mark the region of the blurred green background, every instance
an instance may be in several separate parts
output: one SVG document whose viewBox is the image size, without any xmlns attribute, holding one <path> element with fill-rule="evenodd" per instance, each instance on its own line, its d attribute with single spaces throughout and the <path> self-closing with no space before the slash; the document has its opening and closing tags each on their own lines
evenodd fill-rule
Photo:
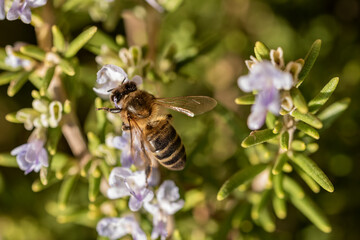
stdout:
<svg viewBox="0 0 360 240">
<path fill-rule="evenodd" d="M 359 172 L 360 146 L 360 107 L 360 2 L 355 0 L 319 1 L 303 0 L 196 0 L 184 0 L 175 11 L 164 14 L 155 30 L 156 41 L 155 59 L 159 60 L 171 43 L 178 48 L 177 63 L 174 73 L 178 74 L 167 83 L 157 83 L 154 92 L 157 96 L 212 95 L 220 104 L 210 116 L 201 116 L 196 119 L 188 119 L 175 113 L 174 124 L 190 154 L 186 172 L 176 173 L 163 172 L 163 179 L 170 178 L 177 182 L 183 194 L 193 194 L 195 199 L 192 206 L 176 215 L 176 224 L 184 239 L 355 239 L 360 239 L 360 176 Z M 335 186 L 334 194 L 322 191 L 318 194 L 308 193 L 326 213 L 333 227 L 332 234 L 323 234 L 291 205 L 287 219 L 277 221 L 276 231 L 270 234 L 249 222 L 238 230 L 232 228 L 229 212 L 237 205 L 236 199 L 216 203 L 216 194 L 221 184 L 248 160 L 240 146 L 241 141 L 249 132 L 245 125 L 250 108 L 236 105 L 233 100 L 241 94 L 236 83 L 237 77 L 247 73 L 244 62 L 253 52 L 254 42 L 261 41 L 274 50 L 279 46 L 283 47 L 285 62 L 304 57 L 312 43 L 316 38 L 323 41 L 320 55 L 310 74 L 300 88 L 308 101 L 333 77 L 340 76 L 340 84 L 329 102 L 349 96 L 352 101 L 350 107 L 331 127 L 321 132 L 320 150 L 312 157 L 328 176 Z M 94 229 L 71 223 L 60 224 L 46 211 L 47 201 L 56 201 L 59 186 L 55 185 L 43 192 L 33 193 L 30 186 L 37 176 L 33 173 L 26 176 L 19 169 L 0 167 L 0 239 L 96 239 L 97 235 Z M 26 142 L 29 134 L 21 125 L 8 123 L 5 119 L 6 114 L 31 105 L 31 84 L 27 83 L 17 95 L 11 98 L 6 95 L 7 86 L 0 86 L 0 152 L 7 152 Z M 77 95 L 77 112 L 83 124 L 95 98 L 92 87 L 96 79 L 97 65 L 93 54 L 83 50 L 79 54 L 80 61 L 86 68 L 79 81 L 81 87 Z M 112 35 L 125 34 L 125 20 L 121 19 L 112 27 L 91 21 L 85 7 L 67 10 L 65 15 L 59 14 L 59 23 L 73 38 L 88 25 L 95 25 Z M 20 41 L 36 44 L 34 28 L 19 21 L 10 22 L 0 20 L 0 47 Z M 80 183 L 77 200 L 86 206 L 86 184 L 82 188 Z M 63 138 L 60 147 L 62 151 L 70 152 Z M 128 10 L 139 11 L 127 5 L 130 1 L 124 1 Z M 136 1 L 142 6 L 147 6 L 144 1 Z"/>
</svg>

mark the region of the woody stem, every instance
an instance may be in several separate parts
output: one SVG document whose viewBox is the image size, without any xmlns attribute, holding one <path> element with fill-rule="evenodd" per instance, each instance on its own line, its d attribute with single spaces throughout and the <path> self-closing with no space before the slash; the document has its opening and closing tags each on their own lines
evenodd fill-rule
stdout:
<svg viewBox="0 0 360 240">
<path fill-rule="evenodd" d="M 88 150 L 87 146 L 86 141 L 82 133 L 78 118 L 72 110 L 69 114 L 64 115 L 61 124 L 62 133 L 67 141 L 74 156 L 80 160 L 79 164 L 80 168 L 85 165 L 91 159 L 91 155 Z M 47 52 L 51 50 L 52 46 L 52 41 L 51 26 L 55 24 L 54 14 L 54 10 L 51 1 L 48 1 L 44 7 L 41 14 L 43 19 L 42 23 L 35 26 L 35 30 L 37 39 L 39 46 Z M 50 84 L 47 90 L 49 94 L 53 100 L 57 100 L 63 103 L 67 99 L 67 94 L 63 85 L 61 77 L 61 71 L 59 67 L 57 67 L 54 74 Z"/>
</svg>

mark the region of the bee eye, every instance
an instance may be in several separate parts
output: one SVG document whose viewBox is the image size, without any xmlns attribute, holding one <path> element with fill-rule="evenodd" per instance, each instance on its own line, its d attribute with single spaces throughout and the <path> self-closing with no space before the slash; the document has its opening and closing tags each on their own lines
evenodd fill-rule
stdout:
<svg viewBox="0 0 360 240">
<path fill-rule="evenodd" d="M 111 101 L 115 103 L 119 102 L 122 96 L 123 95 L 119 92 L 116 92 L 112 94 L 111 97 Z"/>
<path fill-rule="evenodd" d="M 136 91 L 137 89 L 136 84 L 133 82 L 129 82 L 126 86 L 126 90 L 128 90 L 130 92 Z"/>
</svg>

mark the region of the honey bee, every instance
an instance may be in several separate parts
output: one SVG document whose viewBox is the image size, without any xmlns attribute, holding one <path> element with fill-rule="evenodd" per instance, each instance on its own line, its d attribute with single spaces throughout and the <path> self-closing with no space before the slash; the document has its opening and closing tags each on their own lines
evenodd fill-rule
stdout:
<svg viewBox="0 0 360 240">
<path fill-rule="evenodd" d="M 118 87 L 111 89 L 110 100 L 114 104 L 115 108 L 107 108 L 105 107 L 96 109 L 120 114 L 122 122 L 122 129 L 125 131 L 130 131 L 131 147 L 132 154 L 134 157 L 135 142 L 137 143 L 141 158 L 145 161 L 145 171 L 147 180 L 151 173 L 151 168 L 155 161 L 167 168 L 171 170 L 180 170 L 184 169 L 186 160 L 186 154 L 184 146 L 178 134 L 170 122 L 172 115 L 161 113 L 161 108 L 165 107 L 179 112 L 185 114 L 190 117 L 209 111 L 215 107 L 217 103 L 215 99 L 205 96 L 188 96 L 165 98 L 157 98 L 153 95 L 145 91 L 138 89 L 136 83 L 132 81 L 128 81 L 119 85 Z"/>
</svg>

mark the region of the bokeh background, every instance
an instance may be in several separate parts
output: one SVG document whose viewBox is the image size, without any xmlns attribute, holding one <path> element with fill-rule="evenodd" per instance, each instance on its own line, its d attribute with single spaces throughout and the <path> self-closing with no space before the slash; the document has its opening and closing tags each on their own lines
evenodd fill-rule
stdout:
<svg viewBox="0 0 360 240">
<path fill-rule="evenodd" d="M 211 115 L 190 119 L 174 113 L 174 124 L 188 149 L 189 161 L 185 172 L 177 173 L 163 172 L 163 179 L 170 178 L 179 184 L 182 196 L 188 194 L 193 201 L 176 215 L 176 223 L 184 239 L 360 239 L 359 217 L 360 213 L 360 133 L 359 129 L 360 113 L 360 2 L 355 0 L 292 0 L 183 0 L 177 0 L 178 7 L 155 20 L 153 34 L 153 59 L 159 63 L 170 45 L 175 45 L 178 51 L 176 57 L 177 62 L 168 81 L 145 85 L 158 96 L 211 95 L 220 103 Z M 349 96 L 352 101 L 348 110 L 329 128 L 321 132 L 320 149 L 312 157 L 328 176 L 335 186 L 334 194 L 322 191 L 318 194 L 307 192 L 328 216 L 333 227 L 332 233 L 326 234 L 318 230 L 297 210 L 290 205 L 287 219 L 277 221 L 276 231 L 269 234 L 249 221 L 234 229 L 230 212 L 240 203 L 233 199 L 219 203 L 216 199 L 216 194 L 221 184 L 248 160 L 240 145 L 243 138 L 249 133 L 246 124 L 249 107 L 235 105 L 234 99 L 242 94 L 236 83 L 238 76 L 248 73 L 244 63 L 253 52 L 254 42 L 261 41 L 271 48 L 283 47 L 285 62 L 304 57 L 315 39 L 322 39 L 322 49 L 317 61 L 301 88 L 306 100 L 311 99 L 332 77 L 340 76 L 340 83 L 330 102 Z M 72 223 L 59 223 L 56 218 L 48 213 L 49 202 L 56 201 L 59 186 L 55 185 L 44 191 L 37 193 L 32 192 L 31 185 L 38 176 L 33 173 L 26 176 L 19 169 L 0 167 L 0 239 L 96 239 L 97 234 L 94 228 Z M 97 6 L 102 0 L 87 0 L 79 7 L 68 7 L 58 14 L 58 24 L 73 37 L 80 33 L 86 26 L 95 25 L 114 37 L 119 34 L 126 36 L 141 36 L 133 41 L 141 44 L 142 29 L 128 25 L 129 12 L 151 11 L 145 1 L 118 1 L 115 21 L 102 21 L 101 13 L 98 21 L 94 21 L 94 14 L 90 17 L 87 6 Z M 31 83 L 27 83 L 17 95 L 11 98 L 6 95 L 7 86 L 0 86 L 0 152 L 7 152 L 26 142 L 30 133 L 21 126 L 5 121 L 5 115 L 24 107 L 31 107 Z M 89 112 L 93 110 L 93 101 L 96 96 L 92 91 L 98 67 L 93 54 L 85 50 L 81 50 L 79 58 L 84 67 L 76 95 L 78 116 L 84 125 Z M 0 48 L 21 41 L 37 44 L 33 26 L 24 24 L 19 20 L 12 22 L 0 20 Z M 71 200 L 86 205 L 87 186 L 80 181 L 77 194 Z M 71 153 L 63 138 L 59 149 Z"/>
</svg>

